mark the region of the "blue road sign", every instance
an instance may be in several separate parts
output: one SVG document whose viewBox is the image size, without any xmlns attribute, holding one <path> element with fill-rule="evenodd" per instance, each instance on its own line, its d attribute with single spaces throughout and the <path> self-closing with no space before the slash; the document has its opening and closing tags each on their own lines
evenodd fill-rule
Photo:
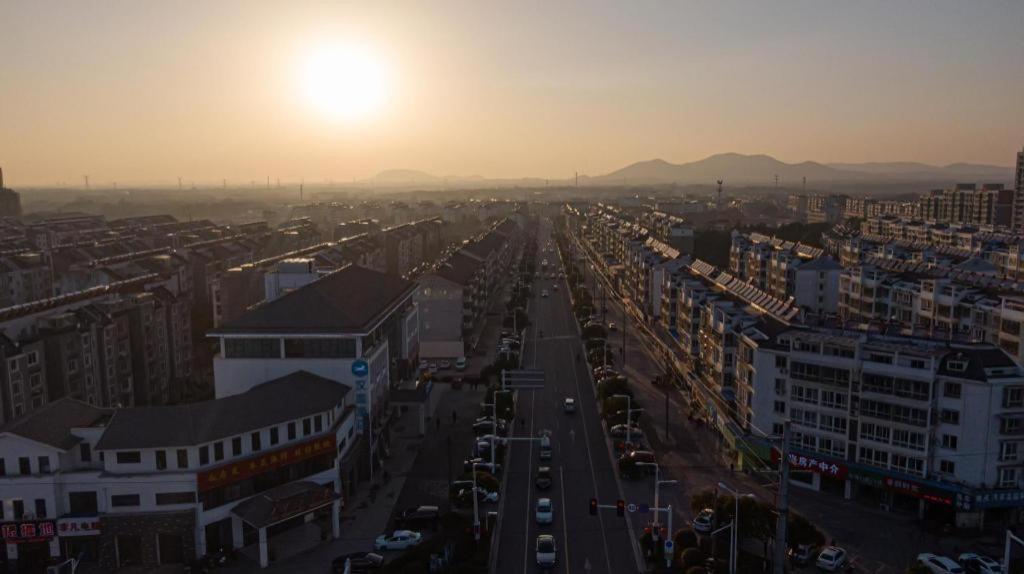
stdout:
<svg viewBox="0 0 1024 574">
<path fill-rule="evenodd" d="M 367 362 L 363 359 L 359 359 L 354 361 L 351 368 L 351 371 L 354 376 L 360 377 L 364 377 L 368 375 L 369 367 Z"/>
</svg>

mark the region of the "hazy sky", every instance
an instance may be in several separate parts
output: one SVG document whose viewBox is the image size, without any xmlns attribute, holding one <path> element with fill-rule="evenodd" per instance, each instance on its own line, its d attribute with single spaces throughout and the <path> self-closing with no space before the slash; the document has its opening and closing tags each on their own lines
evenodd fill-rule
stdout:
<svg viewBox="0 0 1024 574">
<path fill-rule="evenodd" d="M 79 181 L 87 172 L 94 183 L 195 181 L 308 180 L 364 178 L 386 168 L 413 168 L 440 174 L 569 178 L 574 171 L 598 175 L 637 160 L 659 157 L 681 163 L 719 152 L 768 153 L 784 161 L 889 161 L 1012 163 L 1024 140 L 1024 2 L 1018 1 L 671 1 L 665 0 L 336 2 L 5 0 L 0 4 L 0 162 L 11 186 Z M 308 64 L 327 45 L 363 53 L 383 87 L 371 95 L 374 113 L 326 114 L 311 100 Z"/>
</svg>

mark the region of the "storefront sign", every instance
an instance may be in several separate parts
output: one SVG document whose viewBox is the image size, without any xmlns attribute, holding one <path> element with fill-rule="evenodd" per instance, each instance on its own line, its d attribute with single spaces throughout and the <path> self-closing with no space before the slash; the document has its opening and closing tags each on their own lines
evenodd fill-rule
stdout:
<svg viewBox="0 0 1024 574">
<path fill-rule="evenodd" d="M 330 436 L 309 441 L 273 451 L 245 460 L 225 465 L 197 474 L 197 487 L 201 493 L 217 487 L 242 481 L 257 475 L 310 458 L 329 453 L 334 454 L 335 440 L 334 434 Z"/>
<path fill-rule="evenodd" d="M 807 456 L 800 454 L 791 453 L 787 456 L 792 469 L 810 471 L 832 478 L 843 480 L 846 478 L 848 471 L 847 467 L 843 464 L 812 456 Z M 772 449 L 772 461 L 778 463 L 781 457 L 781 453 L 776 449 Z"/>
<path fill-rule="evenodd" d="M 56 531 L 55 525 L 53 521 L 23 521 L 19 522 L 11 522 L 0 524 L 0 536 L 6 544 L 14 544 L 41 541 L 52 539 L 55 535 Z"/>
<path fill-rule="evenodd" d="M 365 429 L 369 415 L 369 402 L 368 381 L 364 379 L 356 380 L 356 407 L 357 411 L 356 424 L 356 432 L 363 433 Z"/>
<path fill-rule="evenodd" d="M 891 477 L 885 477 L 882 482 L 886 488 L 895 492 L 916 498 L 922 499 L 928 502 L 952 506 L 954 503 L 954 493 L 942 491 L 938 489 L 910 480 Z"/>
<path fill-rule="evenodd" d="M 95 536 L 100 534 L 100 518 L 95 517 L 75 517 L 59 518 L 57 521 L 57 527 L 58 535 L 62 537 L 89 536 Z"/>
<path fill-rule="evenodd" d="M 1024 490 L 1010 490 L 1006 491 L 996 491 L 980 492 L 974 495 L 973 500 L 975 507 L 979 509 L 989 508 L 1012 507 L 1019 507 L 1024 506 Z"/>
</svg>

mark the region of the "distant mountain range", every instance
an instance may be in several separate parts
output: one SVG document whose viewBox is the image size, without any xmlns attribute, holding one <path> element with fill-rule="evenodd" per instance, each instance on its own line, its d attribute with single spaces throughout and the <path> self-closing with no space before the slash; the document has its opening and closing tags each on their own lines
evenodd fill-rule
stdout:
<svg viewBox="0 0 1024 574">
<path fill-rule="evenodd" d="M 580 176 L 580 183 L 588 185 L 629 185 L 646 184 L 713 185 L 717 179 L 723 179 L 730 185 L 774 185 L 776 175 L 781 185 L 793 187 L 802 183 L 804 177 L 810 185 L 843 183 L 856 184 L 914 183 L 949 184 L 960 182 L 995 183 L 1010 183 L 1013 179 L 1013 168 L 993 165 L 958 163 L 942 166 L 911 162 L 838 163 L 826 164 L 810 161 L 792 164 L 783 162 L 767 155 L 747 155 L 723 152 L 695 162 L 675 164 L 659 159 L 637 162 L 607 174 L 593 177 Z M 574 183 L 572 179 L 550 180 L 535 178 L 511 179 L 487 179 L 480 176 L 436 176 L 422 171 L 398 169 L 385 171 L 363 182 L 370 185 L 411 187 L 519 186 L 565 185 Z"/>
</svg>

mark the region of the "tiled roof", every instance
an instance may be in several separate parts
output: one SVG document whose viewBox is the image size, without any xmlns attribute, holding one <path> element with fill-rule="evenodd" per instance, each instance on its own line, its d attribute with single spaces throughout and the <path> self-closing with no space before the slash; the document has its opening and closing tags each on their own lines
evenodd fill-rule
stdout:
<svg viewBox="0 0 1024 574">
<path fill-rule="evenodd" d="M 482 266 L 482 262 L 460 252 L 456 252 L 438 269 L 437 274 L 446 279 L 460 285 L 466 285 L 470 280 Z"/>
<path fill-rule="evenodd" d="M 36 410 L 21 418 L 0 427 L 0 433 L 9 433 L 64 450 L 70 449 L 81 440 L 69 432 L 71 428 L 92 426 L 111 414 L 113 410 L 100 408 L 72 398 L 62 398 Z"/>
</svg>

